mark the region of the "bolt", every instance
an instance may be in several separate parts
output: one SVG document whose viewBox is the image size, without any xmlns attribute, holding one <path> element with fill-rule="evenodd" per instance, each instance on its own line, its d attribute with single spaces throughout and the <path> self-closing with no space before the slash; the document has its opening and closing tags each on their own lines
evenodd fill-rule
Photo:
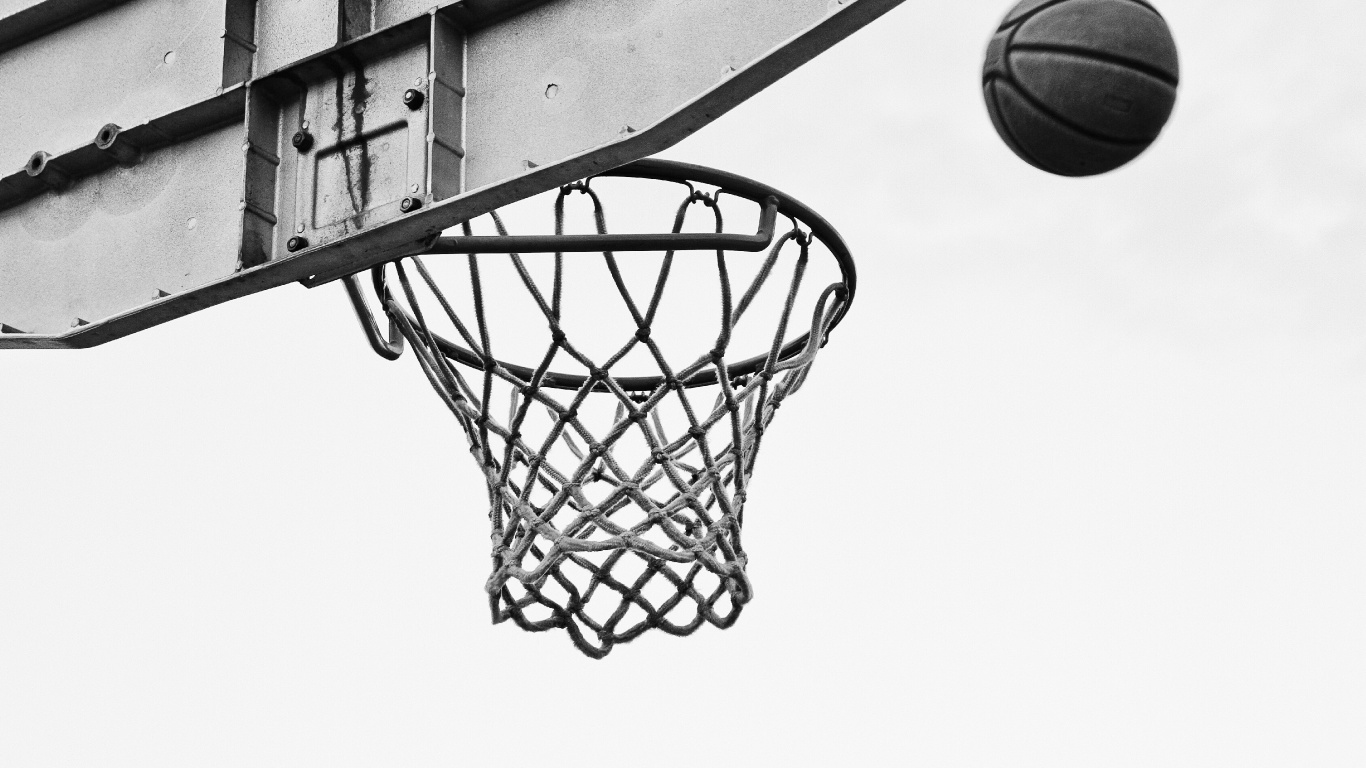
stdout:
<svg viewBox="0 0 1366 768">
<path fill-rule="evenodd" d="M 299 236 L 293 236 L 287 242 L 287 249 L 291 252 L 295 252 L 304 248 L 308 247 L 309 244 L 306 238 Z"/>
<path fill-rule="evenodd" d="M 422 206 L 422 201 L 418 197 L 405 197 L 400 203 L 400 210 L 404 213 L 408 213 L 420 209 Z"/>
<path fill-rule="evenodd" d="M 314 140 L 311 134 L 305 130 L 300 130 L 294 134 L 291 140 L 292 146 L 301 153 L 307 152 L 313 147 Z"/>
<path fill-rule="evenodd" d="M 421 108 L 425 101 L 425 95 L 421 90 L 415 89 L 407 89 L 403 95 L 403 103 L 411 110 L 415 111 Z"/>
</svg>

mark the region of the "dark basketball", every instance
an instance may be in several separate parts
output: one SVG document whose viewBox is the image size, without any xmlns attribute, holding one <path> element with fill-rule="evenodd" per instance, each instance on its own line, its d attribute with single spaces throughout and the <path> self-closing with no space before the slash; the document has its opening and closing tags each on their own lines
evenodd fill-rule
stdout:
<svg viewBox="0 0 1366 768">
<path fill-rule="evenodd" d="M 984 73 L 984 94 L 990 117 L 998 133 L 1018 156 L 1042 170 L 1065 176 L 1089 176 L 1113 170 L 1137 157 L 1154 141 L 1169 118 L 1176 99 L 1179 71 L 1175 42 L 1163 17 L 1145 0 L 1023 0 L 1011 10 L 988 45 Z"/>
</svg>

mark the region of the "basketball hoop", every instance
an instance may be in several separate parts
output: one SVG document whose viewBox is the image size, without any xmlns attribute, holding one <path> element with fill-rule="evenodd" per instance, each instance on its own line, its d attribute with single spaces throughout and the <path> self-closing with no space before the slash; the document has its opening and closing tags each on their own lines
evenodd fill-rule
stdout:
<svg viewBox="0 0 1366 768">
<path fill-rule="evenodd" d="M 527 631 L 565 629 L 582 652 L 596 659 L 651 629 L 687 636 L 705 623 L 729 628 L 753 594 L 741 539 L 743 508 L 758 449 L 779 406 L 804 383 L 817 354 L 850 305 L 856 284 L 853 261 L 843 240 L 818 214 L 776 190 L 738 176 L 675 162 L 646 159 L 564 187 L 554 194 L 554 234 L 513 235 L 499 211 L 489 215 L 495 234 L 478 236 L 466 221 L 462 236 L 437 238 L 427 252 L 371 269 L 373 290 L 390 325 L 386 339 L 367 306 L 358 275 L 346 277 L 346 287 L 374 350 L 396 360 L 409 345 L 433 388 L 456 418 L 486 479 L 490 502 L 493 571 L 486 585 L 495 624 L 511 620 Z M 635 179 L 682 192 L 671 232 L 658 234 L 609 233 L 600 178 Z M 571 337 L 566 306 L 579 269 L 601 264 L 605 285 L 581 314 L 596 325 L 619 300 L 625 325 L 604 352 L 591 349 L 584 336 Z M 512 275 L 539 324 L 500 335 L 493 313 L 504 306 L 487 285 L 495 268 Z M 594 233 L 565 234 L 568 200 L 583 194 L 591 206 Z M 691 269 L 711 263 L 711 296 L 694 287 L 671 299 L 669 289 L 683 280 L 683 258 Z M 758 218 L 754 235 L 724 232 L 723 206 L 746 205 Z M 467 273 L 457 274 L 460 290 L 437 278 L 437 254 L 466 254 Z M 645 268 L 636 253 L 656 253 L 648 297 L 631 290 L 629 272 Z M 505 359 L 494 352 L 512 343 L 536 349 L 537 361 Z M 819 255 L 834 279 L 822 287 L 806 286 Z M 690 212 L 707 216 L 708 232 L 686 231 Z M 690 334 L 701 344 L 679 355 L 674 340 Z M 548 254 L 540 281 L 527 254 Z M 756 332 L 761 346 L 751 354 L 737 347 Z"/>
</svg>

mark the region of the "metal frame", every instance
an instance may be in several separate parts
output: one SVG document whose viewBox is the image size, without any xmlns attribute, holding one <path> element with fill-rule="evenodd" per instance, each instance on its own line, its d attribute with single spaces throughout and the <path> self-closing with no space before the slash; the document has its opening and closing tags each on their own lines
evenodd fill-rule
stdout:
<svg viewBox="0 0 1366 768">
<path fill-rule="evenodd" d="M 475 236 L 438 238 L 430 248 L 416 255 L 440 254 L 683 251 L 739 250 L 748 252 L 763 251 L 772 242 L 777 214 L 787 216 L 797 226 L 805 226 L 813 237 L 828 247 L 840 269 L 843 291 L 837 298 L 839 306 L 821 344 L 828 342 L 828 332 L 838 325 L 852 303 L 857 283 L 856 266 L 847 245 L 832 225 L 812 209 L 772 187 L 738 175 L 698 165 L 659 159 L 644 159 L 595 176 L 651 179 L 686 184 L 696 182 L 716 187 L 721 192 L 750 200 L 764 206 L 758 233 L 754 235 L 675 233 L 622 235 Z M 370 268 L 374 290 L 390 320 L 389 336 L 386 341 L 362 294 L 358 273 L 344 277 L 344 285 L 372 349 L 384 359 L 397 360 L 405 347 L 391 313 L 403 312 L 410 326 L 417 321 L 393 300 L 387 284 L 386 263 Z M 434 339 L 445 356 L 472 369 L 483 369 L 485 364 L 481 356 L 439 335 Z M 558 389 L 579 389 L 588 382 L 588 376 L 548 372 L 540 378 L 542 386 Z M 732 379 L 753 375 L 767 363 L 769 356 L 765 353 L 728 366 Z M 650 391 L 664 383 L 663 377 L 621 377 L 615 381 L 627 391 Z M 777 359 L 784 360 L 801 354 L 809 342 L 809 334 L 803 334 L 784 345 Z M 716 384 L 717 372 L 709 368 L 682 382 L 687 388 Z M 531 379 L 534 369 L 500 360 L 496 362 L 515 376 Z"/>
<path fill-rule="evenodd" d="M 196 287 L 149 294 L 147 302 L 103 317 L 85 318 L 69 331 L 55 334 L 0 326 L 0 348 L 85 348 L 102 344 L 221 303 L 296 281 L 312 288 L 395 259 L 437 248 L 467 248 L 458 240 L 440 239 L 444 230 L 518 200 L 655 154 L 694 132 L 897 5 L 903 0 L 831 0 L 827 16 L 741 68 L 728 73 L 712 88 L 648 125 L 627 127 L 618 139 L 541 166 L 530 166 L 513 178 L 405 209 L 400 217 L 327 242 L 303 243 L 288 253 L 243 254 L 236 272 Z M 217 96 L 139 125 L 125 127 L 106 148 L 92 144 L 53 156 L 35 176 L 27 172 L 5 178 L 17 200 L 46 190 L 42 176 L 97 173 L 118 163 L 120 154 L 152 151 L 210 131 L 227 130 L 240 119 L 250 128 L 276 92 L 285 93 L 315 70 L 323 72 L 352 60 L 370 61 L 425 37 L 431 29 L 455 15 L 466 30 L 542 5 L 541 0 L 438 0 L 429 14 L 349 39 L 283 67 L 256 74 L 246 83 L 226 84 Z M 38 4 L 45 12 L 62 6 L 93 12 L 108 4 L 92 0 L 59 0 Z M 257 226 L 255 197 L 245 197 L 244 227 Z M 34 16 L 24 22 L 37 31 L 57 22 Z M 264 187 L 248 168 L 249 191 Z M 264 231 L 274 228 L 268 217 L 261 217 Z M 249 159 L 260 154 L 250 141 Z M 0 42 L 15 43 L 9 36 L 0 34 Z M 271 235 L 282 242 L 290 232 Z M 286 124 L 277 120 L 272 131 Z"/>
</svg>

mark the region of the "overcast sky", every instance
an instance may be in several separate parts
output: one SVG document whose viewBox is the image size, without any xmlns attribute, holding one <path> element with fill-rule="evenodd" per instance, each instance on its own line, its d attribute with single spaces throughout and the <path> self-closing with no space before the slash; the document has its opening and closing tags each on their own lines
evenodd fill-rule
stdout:
<svg viewBox="0 0 1366 768">
<path fill-rule="evenodd" d="M 368 351 L 339 287 L 289 287 L 222 306 L 91 351 L 0 354 L 4 414 L 0 450 L 0 765 L 297 766 L 556 764 L 567 765 L 1320 766 L 1366 763 L 1366 257 L 1365 5 L 1347 0 L 1162 0 L 1182 53 L 1182 92 L 1165 136 L 1132 166 L 1089 181 L 1052 178 L 1018 161 L 994 135 L 978 93 L 982 48 L 1008 2 L 913 0 L 665 154 L 748 175 L 791 193 L 825 215 L 849 241 L 860 266 L 860 294 L 805 386 L 779 413 L 748 501 L 745 534 L 757 596 L 733 629 L 644 638 L 594 663 L 559 636 L 490 625 L 483 588 L 488 559 L 486 494 L 460 433 L 409 357 L 390 365 Z"/>
</svg>

